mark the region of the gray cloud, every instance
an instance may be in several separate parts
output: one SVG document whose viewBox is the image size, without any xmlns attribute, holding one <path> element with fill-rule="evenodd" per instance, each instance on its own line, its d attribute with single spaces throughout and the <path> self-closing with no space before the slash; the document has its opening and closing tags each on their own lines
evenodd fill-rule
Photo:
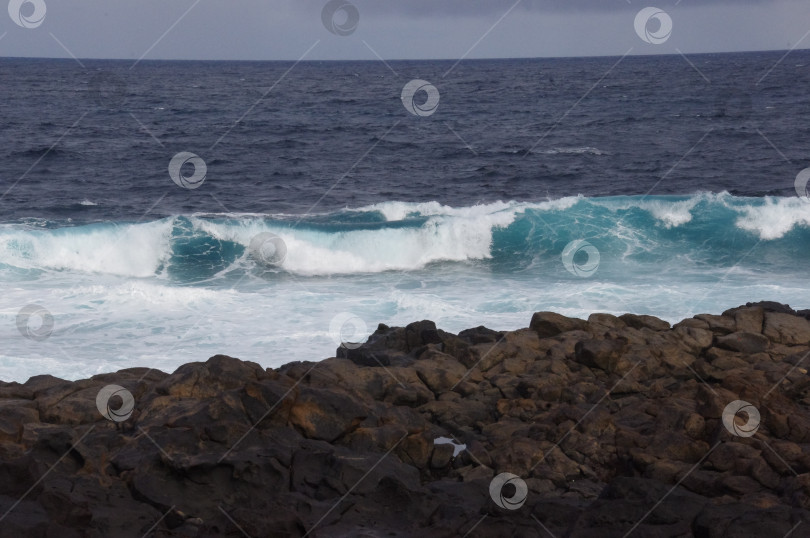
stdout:
<svg viewBox="0 0 810 538">
<path fill-rule="evenodd" d="M 676 0 L 649 0 L 645 2 L 639 0 L 629 3 L 625 0 L 522 0 L 518 2 L 514 0 L 398 0 L 391 1 L 367 0 L 346 0 L 351 2 L 367 15 L 404 15 L 412 17 L 448 16 L 463 17 L 502 14 L 511 9 L 518 12 L 595 12 L 636 11 L 651 4 L 665 10 L 673 10 L 697 7 L 726 6 L 730 8 L 754 5 L 776 4 L 779 0 L 687 0 L 680 2 Z M 323 7 L 325 0 L 306 0 L 295 4 L 309 8 Z M 806 0 L 793 0 L 798 3 Z"/>
<path fill-rule="evenodd" d="M 387 59 L 470 58 L 620 55 L 633 48 L 632 54 L 675 54 L 676 48 L 685 53 L 785 49 L 802 39 L 810 19 L 810 4 L 805 0 L 683 0 L 675 7 L 676 0 L 580 0 L 522 0 L 507 17 L 502 17 L 516 0 L 350 0 L 360 11 L 360 23 L 353 34 L 343 37 L 331 34 L 322 23 L 321 12 L 327 0 L 234 0 L 227 2 L 140 0 L 133 2 L 101 0 L 76 0 L 67 4 L 47 0 L 47 16 L 42 25 L 34 29 L 21 28 L 4 13 L 0 14 L 0 34 L 5 33 L 0 50 L 6 56 L 105 58 L 294 60 L 313 47 L 305 58 L 314 60 L 349 59 L 375 60 L 379 56 Z M 651 4 L 669 12 L 676 25 L 670 41 L 659 47 L 642 42 L 634 31 L 635 12 Z M 810 46 L 809 37 L 800 46 Z"/>
</svg>

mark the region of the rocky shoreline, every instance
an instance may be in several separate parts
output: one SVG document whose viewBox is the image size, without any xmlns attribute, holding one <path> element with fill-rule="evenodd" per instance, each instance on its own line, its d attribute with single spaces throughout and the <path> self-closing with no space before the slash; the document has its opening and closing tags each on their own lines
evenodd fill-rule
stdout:
<svg viewBox="0 0 810 538">
<path fill-rule="evenodd" d="M 546 312 L 535 313 L 528 328 L 504 333 L 480 327 L 454 335 L 440 330 L 429 320 L 394 329 L 381 325 L 365 345 L 339 348 L 336 357 L 315 363 L 295 362 L 273 370 L 222 355 L 182 366 L 171 374 L 139 367 L 72 382 L 44 375 L 22 383 L 0 383 L 0 537 L 280 536 L 468 536 L 645 537 L 808 536 L 810 520 L 810 313 L 767 301 L 685 320 L 673 326 L 652 316 L 594 314 L 584 321 Z"/>
</svg>

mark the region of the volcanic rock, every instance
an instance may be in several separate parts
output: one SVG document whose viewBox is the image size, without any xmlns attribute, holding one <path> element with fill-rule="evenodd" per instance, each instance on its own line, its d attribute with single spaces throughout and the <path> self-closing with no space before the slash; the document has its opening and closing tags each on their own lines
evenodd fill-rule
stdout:
<svg viewBox="0 0 810 538">
<path fill-rule="evenodd" d="M 0 383 L 0 537 L 292 536 L 564 536 L 572 538 L 626 536 L 804 536 L 810 527 L 810 321 L 788 306 L 765 302 L 736 307 L 719 315 L 702 314 L 673 325 L 652 316 L 593 314 L 586 321 L 548 312 L 535 313 L 528 329 L 498 332 L 481 326 L 453 335 L 424 320 L 402 327 L 380 326 L 364 345 L 341 345 L 334 358 L 270 368 L 222 355 L 182 366 L 170 374 L 138 367 L 74 382 L 39 375 L 24 383 Z M 102 415 L 96 398 L 112 385 L 119 386 Z M 121 408 L 131 395 L 132 409 Z"/>
</svg>

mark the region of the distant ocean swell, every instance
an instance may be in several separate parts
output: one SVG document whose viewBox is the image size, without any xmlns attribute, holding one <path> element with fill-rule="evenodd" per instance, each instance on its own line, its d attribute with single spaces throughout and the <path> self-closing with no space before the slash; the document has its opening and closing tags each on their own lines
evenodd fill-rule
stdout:
<svg viewBox="0 0 810 538">
<path fill-rule="evenodd" d="M 186 284 L 234 273 L 262 270 L 247 254 L 251 239 L 263 231 L 281 236 L 287 248 L 287 256 L 275 272 L 306 276 L 337 275 L 421 270 L 437 263 L 484 263 L 494 271 L 524 271 L 558 257 L 566 245 L 581 238 L 596 246 L 604 257 L 642 264 L 676 262 L 683 264 L 722 267 L 738 263 L 745 252 L 755 247 L 771 254 L 748 260 L 744 265 L 781 266 L 806 263 L 810 258 L 810 218 L 810 204 L 800 198 L 742 198 L 723 193 L 660 197 L 623 196 L 600 198 L 570 197 L 535 203 L 504 202 L 457 208 L 431 203 L 387 202 L 361 208 L 302 217 L 289 215 L 203 215 L 179 216 L 143 223 L 95 223 L 72 226 L 54 222 L 0 224 L 0 271 L 26 279 L 44 277 L 53 272 L 97 273 L 140 278 L 156 277 Z"/>
</svg>

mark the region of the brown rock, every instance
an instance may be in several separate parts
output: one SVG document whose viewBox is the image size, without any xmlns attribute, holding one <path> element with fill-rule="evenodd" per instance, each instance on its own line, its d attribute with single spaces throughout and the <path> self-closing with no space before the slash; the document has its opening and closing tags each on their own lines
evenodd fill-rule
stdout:
<svg viewBox="0 0 810 538">
<path fill-rule="evenodd" d="M 413 366 L 413 369 L 425 385 L 436 395 L 451 389 L 468 376 L 470 371 L 453 357 L 437 351 L 431 350 L 423 355 Z"/>
<path fill-rule="evenodd" d="M 736 368 L 746 368 L 749 366 L 740 353 L 719 348 L 710 348 L 705 353 L 705 357 L 710 363 L 712 367 L 722 370 L 728 370 Z"/>
<path fill-rule="evenodd" d="M 760 307 L 750 307 L 746 308 L 739 308 L 734 311 L 734 316 L 738 332 L 739 331 L 743 331 L 757 334 L 762 333 L 764 321 L 764 310 Z"/>
<path fill-rule="evenodd" d="M 441 343 L 441 338 L 434 322 L 427 320 L 411 323 L 405 327 L 405 334 L 406 350 L 410 351 L 422 346 L 432 343 Z"/>
<path fill-rule="evenodd" d="M 721 315 L 700 314 L 695 316 L 695 318 L 706 322 L 709 326 L 710 330 L 717 334 L 727 334 L 737 330 L 735 319 L 730 317 Z"/>
<path fill-rule="evenodd" d="M 458 475 L 460 475 L 464 482 L 471 482 L 480 481 L 486 483 L 490 482 L 495 474 L 493 470 L 487 467 L 475 465 L 476 466 L 468 466 L 458 470 Z"/>
<path fill-rule="evenodd" d="M 699 353 L 710 346 L 713 340 L 713 333 L 707 330 L 691 327 L 682 326 L 674 328 L 673 334 L 678 338 L 680 344 L 689 351 L 695 353 Z"/>
<path fill-rule="evenodd" d="M 736 475 L 732 475 L 730 476 L 725 476 L 719 480 L 720 485 L 729 493 L 740 496 L 758 492 L 761 487 L 759 483 L 751 477 Z"/>
<path fill-rule="evenodd" d="M 626 327 L 626 323 L 618 317 L 610 314 L 595 313 L 590 315 L 587 320 L 590 332 L 594 334 L 602 334 L 612 329 L 622 329 Z"/>
<path fill-rule="evenodd" d="M 763 352 L 767 350 L 770 344 L 770 340 L 761 334 L 749 332 L 738 331 L 724 336 L 717 337 L 717 345 L 723 348 L 748 354 L 753 354 Z"/>
<path fill-rule="evenodd" d="M 398 456 L 401 461 L 418 469 L 423 470 L 427 467 L 435 447 L 433 440 L 424 434 L 409 435 L 397 446 L 395 450 Z"/>
<path fill-rule="evenodd" d="M 216 355 L 204 363 L 191 363 L 181 366 L 171 375 L 165 378 L 156 388 L 158 393 L 177 397 L 190 398 L 203 398 L 215 396 L 226 390 L 237 388 L 243 386 L 246 379 L 253 380 L 260 380 L 267 377 L 265 370 L 256 363 L 242 361 L 222 355 Z"/>
<path fill-rule="evenodd" d="M 627 326 L 637 329 L 646 328 L 655 331 L 665 331 L 670 329 L 670 324 L 667 322 L 656 317 L 647 315 L 624 314 L 618 317 L 627 324 Z"/>
<path fill-rule="evenodd" d="M 430 464 L 431 468 L 436 469 L 442 469 L 448 467 L 451 459 L 453 456 L 455 449 L 454 445 L 450 444 L 436 444 L 431 455 Z"/>
<path fill-rule="evenodd" d="M 548 313 L 536 313 L 529 329 L 501 332 L 479 327 L 452 336 L 426 320 L 400 328 L 381 325 L 367 343 L 341 358 L 288 364 L 274 370 L 224 356 L 186 365 L 171 374 L 134 368 L 73 383 L 42 375 L 24 384 L 0 383 L 0 514 L 6 513 L 0 536 L 163 536 L 284 535 L 288 536 L 431 535 L 532 536 L 538 533 L 537 519 L 557 536 L 624 536 L 636 522 L 638 536 L 784 535 L 800 521 L 810 521 L 810 385 L 806 365 L 805 320 L 786 307 L 766 303 L 733 309 L 720 316 L 702 315 L 670 327 L 663 321 L 643 316 L 591 315 L 588 322 Z M 99 387 L 112 383 L 124 385 L 135 394 L 136 410 L 125 424 L 107 421 L 93 408 Z M 525 508 L 509 512 L 493 503 L 488 490 L 492 477 L 502 472 L 516 473 L 529 487 Z M 761 426 L 753 438 L 738 437 L 725 429 L 720 415 L 733 400 L 748 400 L 761 411 Z M 437 437 L 453 437 L 468 447 L 453 458 L 454 445 L 435 445 Z"/>
<path fill-rule="evenodd" d="M 790 345 L 806 345 L 810 344 L 810 322 L 806 319 L 793 315 L 773 312 L 766 312 L 763 333 L 763 334 L 771 340 L 780 343 Z"/>
<path fill-rule="evenodd" d="M 693 439 L 699 439 L 703 438 L 705 431 L 705 419 L 700 415 L 692 412 L 686 419 L 684 423 L 684 429 L 687 435 L 688 435 Z"/>
<path fill-rule="evenodd" d="M 780 477 L 768 464 L 763 458 L 755 458 L 752 461 L 748 470 L 752 478 L 758 481 L 763 486 L 770 489 L 776 489 L 780 483 Z"/>
<path fill-rule="evenodd" d="M 332 442 L 358 426 L 369 414 L 368 410 L 362 406 L 357 404 L 353 398 L 339 392 L 334 392 L 326 394 L 305 389 L 292 405 L 289 411 L 289 423 L 298 429 L 305 437 Z"/>
<path fill-rule="evenodd" d="M 7 399 L 2 399 L 0 402 L 0 442 L 6 441 L 18 443 L 22 435 L 24 424 L 39 422 L 40 418 L 36 404 L 29 400 Z"/>
<path fill-rule="evenodd" d="M 626 363 L 621 364 L 621 357 L 627 346 L 626 340 L 601 340 L 591 339 L 584 341 L 578 342 L 575 348 L 575 357 L 576 361 L 589 367 L 598 368 L 610 373 L 614 372 L 623 373 L 632 366 Z"/>
<path fill-rule="evenodd" d="M 551 312 L 537 312 L 532 317 L 530 324 L 530 328 L 535 331 L 540 338 L 546 338 L 556 336 L 562 333 L 575 330 L 586 330 L 587 322 L 583 320 L 575 318 L 570 318 Z"/>
<path fill-rule="evenodd" d="M 701 329 L 710 330 L 709 323 L 701 319 L 693 318 L 689 318 L 681 321 L 673 325 L 673 329 L 681 327 L 686 327 L 697 328 Z"/>
</svg>

